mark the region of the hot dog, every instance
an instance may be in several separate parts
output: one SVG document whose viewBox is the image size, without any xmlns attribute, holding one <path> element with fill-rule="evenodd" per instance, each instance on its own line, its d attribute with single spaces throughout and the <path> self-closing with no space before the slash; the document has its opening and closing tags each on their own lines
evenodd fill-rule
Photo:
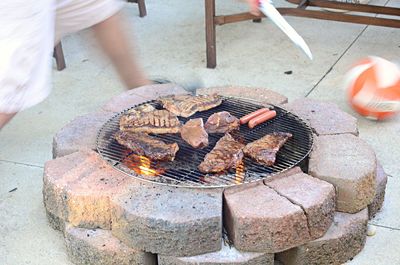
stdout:
<svg viewBox="0 0 400 265">
<path fill-rule="evenodd" d="M 245 124 L 249 122 L 249 121 L 257 116 L 258 116 L 269 111 L 269 109 L 267 108 L 264 108 L 260 109 L 244 116 L 241 118 L 240 119 L 240 124 Z"/>
<path fill-rule="evenodd" d="M 260 124 L 275 117 L 276 115 L 276 111 L 272 110 L 257 116 L 249 121 L 248 126 L 251 129 Z"/>
</svg>

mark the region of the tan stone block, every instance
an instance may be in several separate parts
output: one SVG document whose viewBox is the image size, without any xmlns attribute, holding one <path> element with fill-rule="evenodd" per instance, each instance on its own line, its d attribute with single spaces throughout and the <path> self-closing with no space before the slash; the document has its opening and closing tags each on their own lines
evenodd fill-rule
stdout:
<svg viewBox="0 0 400 265">
<path fill-rule="evenodd" d="M 334 185 L 337 191 L 337 210 L 342 212 L 355 213 L 367 207 L 372 201 L 375 195 L 376 156 L 374 152 L 369 145 L 359 138 L 350 134 L 342 134 L 340 135 L 334 135 L 320 136 L 315 138 L 314 147 L 310 155 L 309 164 L 309 174 L 315 177 L 326 181 Z"/>
<path fill-rule="evenodd" d="M 381 165 L 378 162 L 377 167 L 377 169 L 375 187 L 375 196 L 371 204 L 368 205 L 369 218 L 372 219 L 377 213 L 381 208 L 383 204 L 385 196 L 385 191 L 388 178 L 388 177 Z"/>
<path fill-rule="evenodd" d="M 224 193 L 224 224 L 230 238 L 237 249 L 241 251 L 260 252 L 275 253 L 304 243 L 310 240 L 310 234 L 308 228 L 306 216 L 301 208 L 280 195 L 272 189 L 263 185 L 259 185 L 255 187 L 247 189 L 234 193 Z"/>
<path fill-rule="evenodd" d="M 216 93 L 220 95 L 251 99 L 263 104 L 269 103 L 271 104 L 278 105 L 283 104 L 288 102 L 288 98 L 278 93 L 266 88 L 253 87 L 233 86 L 222 86 L 220 87 L 202 88 L 197 90 L 197 94 L 211 94 Z"/>
<path fill-rule="evenodd" d="M 45 207 L 53 215 L 75 226 L 90 228 L 101 228 L 110 229 L 111 225 L 111 221 L 110 198 L 124 189 L 126 185 L 130 185 L 134 182 L 132 178 L 115 170 L 102 159 L 101 159 L 97 153 L 91 151 L 89 152 L 79 152 L 60 158 L 48 162 L 45 167 L 44 182 L 44 187 L 43 191 Z"/>
<path fill-rule="evenodd" d="M 328 135 L 348 133 L 351 134 L 358 135 L 357 119 L 349 114 L 341 110 L 336 104 L 329 102 L 325 102 L 307 98 L 302 98 L 286 104 L 282 106 L 297 115 L 306 121 L 314 130 L 317 135 Z"/>
<path fill-rule="evenodd" d="M 289 176 L 298 174 L 303 172 L 299 166 L 295 166 L 295 167 L 289 169 L 277 174 L 271 176 L 264 179 L 264 184 L 268 184 L 268 183 L 277 179 L 285 178 Z"/>
<path fill-rule="evenodd" d="M 170 83 L 166 84 L 157 84 L 144 86 L 129 90 L 128 90 L 121 94 L 114 97 L 102 106 L 102 110 L 112 112 L 120 112 L 127 109 L 144 102 L 157 99 L 161 97 L 170 95 L 185 94 L 189 93 L 183 88 L 177 84 Z"/>
<path fill-rule="evenodd" d="M 274 254 L 263 253 L 249 252 L 241 252 L 230 246 L 223 244 L 220 251 L 189 257 L 177 257 L 158 255 L 158 265 L 223 265 L 274 265 Z"/>
<path fill-rule="evenodd" d="M 181 86 L 177 84 L 172 83 L 168 83 L 166 84 L 158 84 L 146 86 L 144 86 L 133 89 L 133 93 L 144 98 L 146 98 L 149 100 L 158 99 L 158 98 L 172 95 L 187 94 L 188 94 L 188 91 L 187 91 Z"/>
<path fill-rule="evenodd" d="M 276 258 L 281 261 L 286 265 L 340 265 L 352 258 L 360 252 L 364 246 L 366 238 L 368 215 L 367 208 L 357 213 L 351 214 L 336 212 L 333 223 L 325 235 L 322 237 L 286 251 L 276 254 Z"/>
<path fill-rule="evenodd" d="M 53 141 L 53 158 L 64 156 L 78 151 L 87 150 L 96 150 L 96 141 L 98 132 L 105 122 L 117 113 L 107 112 L 97 112 L 77 117 L 65 126 L 54 136 Z"/>
<path fill-rule="evenodd" d="M 119 240 L 112 236 L 111 231 L 98 229 L 90 229 L 76 228 L 70 225 L 67 225 L 65 233 L 65 240 L 67 248 L 67 252 L 71 260 L 75 264 L 80 264 L 84 265 L 88 264 L 105 265 L 156 265 L 156 255 L 135 250 L 126 246 Z"/>
<path fill-rule="evenodd" d="M 306 214 L 308 222 L 308 226 L 312 239 L 318 238 L 324 235 L 331 225 L 335 210 L 335 187 L 329 183 L 310 176 L 304 173 L 300 173 L 280 178 L 267 183 L 266 185 L 272 188 L 282 196 L 288 199 L 293 203 L 300 206 Z"/>
<path fill-rule="evenodd" d="M 143 182 L 136 186 L 128 188 L 126 192 L 112 200 L 112 234 L 131 247 L 148 252 L 174 256 L 190 256 L 217 251 L 221 248 L 222 228 L 222 190 L 194 189 L 180 188 Z"/>
</svg>

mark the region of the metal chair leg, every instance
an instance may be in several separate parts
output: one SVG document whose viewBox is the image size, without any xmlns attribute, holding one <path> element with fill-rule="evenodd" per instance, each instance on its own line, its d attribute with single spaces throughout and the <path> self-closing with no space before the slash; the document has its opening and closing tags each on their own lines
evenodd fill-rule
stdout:
<svg viewBox="0 0 400 265">
<path fill-rule="evenodd" d="M 147 11 L 145 3 L 145 0 L 128 0 L 128 2 L 137 3 L 139 8 L 139 16 L 141 17 L 145 17 L 147 15 Z"/>
<path fill-rule="evenodd" d="M 53 53 L 53 57 L 55 58 L 57 67 L 57 70 L 60 71 L 66 68 L 65 60 L 62 48 L 62 45 L 60 41 L 55 47 Z"/>
</svg>

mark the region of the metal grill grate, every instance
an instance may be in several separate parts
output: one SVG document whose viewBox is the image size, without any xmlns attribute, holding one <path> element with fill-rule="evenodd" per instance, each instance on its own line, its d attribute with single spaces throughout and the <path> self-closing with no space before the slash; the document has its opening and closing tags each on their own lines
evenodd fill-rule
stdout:
<svg viewBox="0 0 400 265">
<path fill-rule="evenodd" d="M 269 133 L 276 132 L 290 132 L 293 136 L 278 152 L 275 164 L 269 167 L 261 165 L 246 157 L 243 164 L 237 168 L 221 174 L 203 174 L 196 168 L 203 160 L 205 155 L 212 149 L 223 134 L 209 134 L 209 146 L 203 149 L 194 149 L 180 138 L 180 134 L 173 134 L 153 135 L 167 143 L 177 142 L 180 148 L 173 162 L 155 162 L 133 154 L 127 149 L 117 143 L 113 136 L 119 129 L 119 119 L 127 110 L 115 116 L 105 123 L 99 132 L 97 140 L 97 150 L 113 167 L 127 174 L 145 180 L 169 185 L 202 188 L 223 187 L 246 183 L 265 178 L 293 167 L 302 162 L 308 155 L 312 147 L 313 139 L 311 128 L 295 115 L 277 106 L 270 105 L 277 113 L 277 117 L 250 130 L 246 125 L 241 125 L 240 131 L 231 134 L 236 138 L 246 143 L 256 140 Z M 224 97 L 221 105 L 210 110 L 197 113 L 189 118 L 178 117 L 184 124 L 188 119 L 203 118 L 204 123 L 211 114 L 221 111 L 227 111 L 238 118 L 266 106 L 249 100 L 229 97 Z M 161 107 L 157 101 L 146 102 L 161 110 Z"/>
</svg>

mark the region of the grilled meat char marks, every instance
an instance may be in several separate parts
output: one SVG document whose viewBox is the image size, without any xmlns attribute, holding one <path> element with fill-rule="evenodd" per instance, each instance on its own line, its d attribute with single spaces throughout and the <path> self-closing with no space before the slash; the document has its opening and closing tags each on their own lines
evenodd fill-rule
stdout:
<svg viewBox="0 0 400 265">
<path fill-rule="evenodd" d="M 242 161 L 243 157 L 243 149 L 245 145 L 236 141 L 228 132 L 227 134 L 220 139 L 216 144 L 214 148 L 206 155 L 202 163 L 198 167 L 199 170 L 204 173 L 216 173 L 224 171 L 228 169 L 237 167 Z"/>
<path fill-rule="evenodd" d="M 147 104 L 131 110 L 122 116 L 120 120 L 120 130 L 123 131 L 137 132 L 159 134 L 174 133 L 178 133 L 180 130 L 181 124 L 176 115 L 173 114 L 167 110 L 158 110 L 151 106 Z"/>
<path fill-rule="evenodd" d="M 118 131 L 115 135 L 115 139 L 122 145 L 133 151 L 137 155 L 145 156 L 151 160 L 166 161 L 173 161 L 177 152 L 179 149 L 178 143 L 167 144 L 160 140 L 150 136 L 145 133 L 136 133 L 124 131 Z"/>
<path fill-rule="evenodd" d="M 240 124 L 240 120 L 226 111 L 222 111 L 213 114 L 209 117 L 205 125 L 205 128 L 208 133 L 224 133 L 231 132 L 231 131 L 239 129 Z"/>
<path fill-rule="evenodd" d="M 218 95 L 215 94 L 211 95 L 199 95 L 195 96 L 189 95 L 179 95 L 166 97 L 159 100 L 165 109 L 169 110 L 172 113 L 178 116 L 185 117 L 189 117 L 196 113 L 196 112 L 208 110 L 218 106 L 222 103 L 222 98 Z"/>
<path fill-rule="evenodd" d="M 259 163 L 264 165 L 271 166 L 275 163 L 276 155 L 279 150 L 286 142 L 286 141 L 292 137 L 292 133 L 278 132 L 274 132 L 265 136 L 251 143 L 247 144 L 243 151 L 244 151 L 245 155 L 250 157 Z"/>
<path fill-rule="evenodd" d="M 208 146 L 209 141 L 208 140 L 208 135 L 204 127 L 203 119 L 202 118 L 198 118 L 196 119 L 191 119 L 184 124 L 181 129 L 181 135 L 182 139 L 188 143 L 190 145 L 195 148 L 202 148 Z"/>
</svg>

